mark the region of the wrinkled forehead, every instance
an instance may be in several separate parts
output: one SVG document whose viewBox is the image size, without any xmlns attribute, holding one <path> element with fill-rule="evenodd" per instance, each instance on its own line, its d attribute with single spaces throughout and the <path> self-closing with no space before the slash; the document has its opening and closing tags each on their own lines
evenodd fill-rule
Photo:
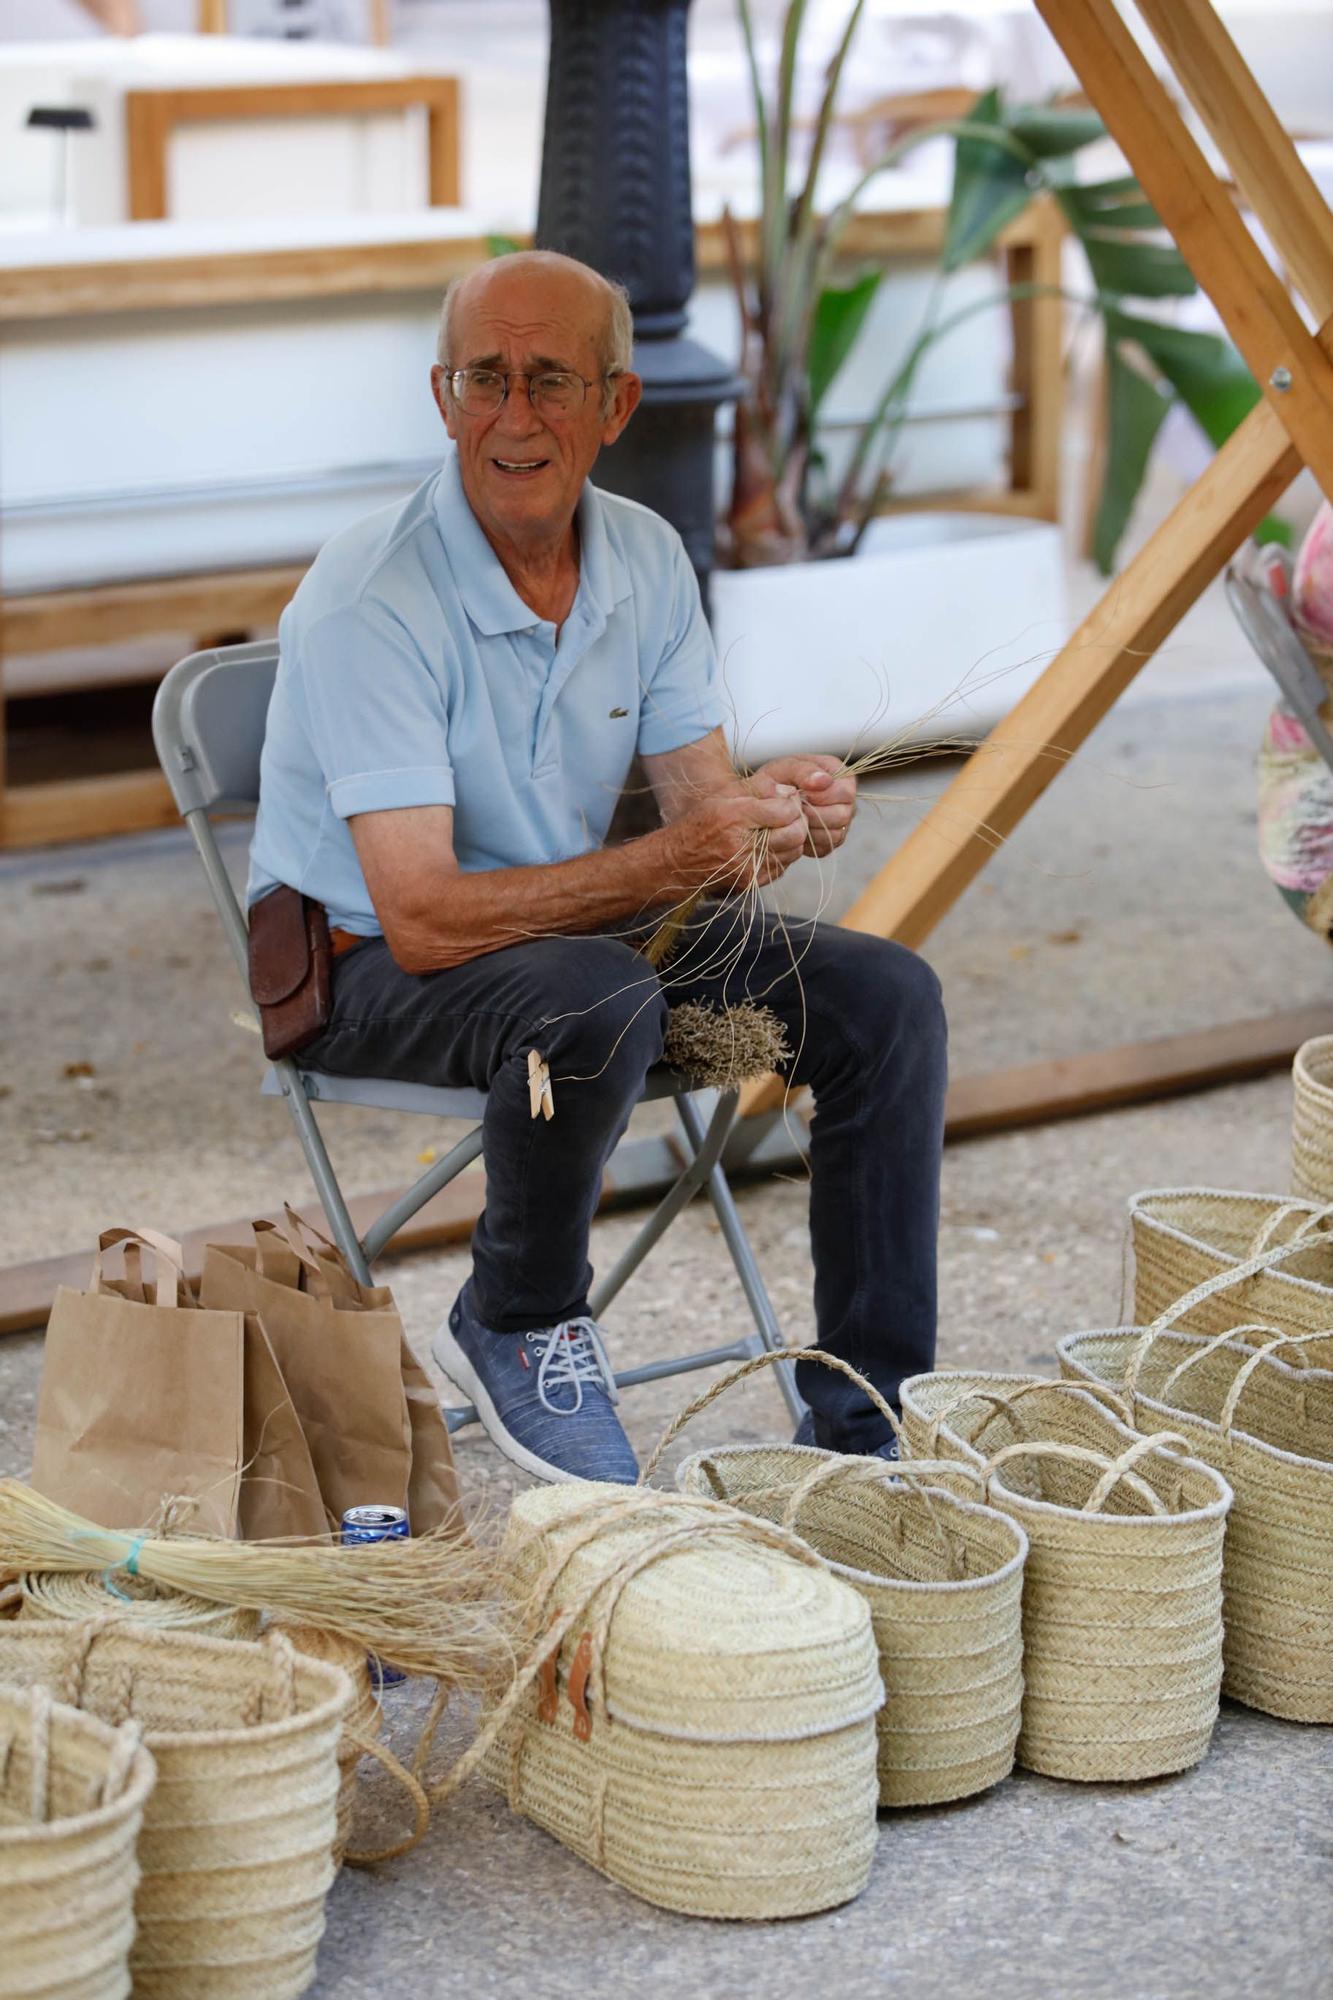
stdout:
<svg viewBox="0 0 1333 2000">
<path fill-rule="evenodd" d="M 486 278 L 484 272 L 460 290 L 453 308 L 450 343 L 453 366 L 465 366 L 499 357 L 512 366 L 562 365 L 589 375 L 595 372 L 607 314 L 606 301 L 593 286 L 565 274 L 538 273 L 523 277 Z"/>
</svg>

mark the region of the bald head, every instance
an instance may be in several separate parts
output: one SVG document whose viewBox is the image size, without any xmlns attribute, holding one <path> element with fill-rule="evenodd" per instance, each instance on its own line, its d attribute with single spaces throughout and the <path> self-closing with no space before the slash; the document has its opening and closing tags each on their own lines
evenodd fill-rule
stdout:
<svg viewBox="0 0 1333 2000">
<path fill-rule="evenodd" d="M 632 367 L 633 329 L 628 297 L 624 288 L 577 260 L 552 251 L 534 250 L 503 255 L 452 281 L 444 294 L 437 341 L 437 359 L 446 369 L 465 365 L 468 358 L 456 352 L 456 341 L 461 307 L 485 302 L 490 305 L 515 303 L 520 312 L 552 305 L 578 318 L 595 341 L 602 373 L 610 375 L 627 372 Z"/>
</svg>

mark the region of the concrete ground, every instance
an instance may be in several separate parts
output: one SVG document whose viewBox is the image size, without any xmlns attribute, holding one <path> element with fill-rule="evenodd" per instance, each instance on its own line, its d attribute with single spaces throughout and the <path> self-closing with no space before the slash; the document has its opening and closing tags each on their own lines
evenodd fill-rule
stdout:
<svg viewBox="0 0 1333 2000">
<path fill-rule="evenodd" d="M 742 1929 L 670 1917 L 616 1889 L 477 1785 L 448 1806 L 417 1853 L 372 1874 L 344 1873 L 331 1899 L 317 1995 L 576 2000 L 666 1992 L 791 2000 L 835 1986 L 851 2000 L 889 1992 L 936 2000 L 996 1990 L 1015 2000 L 1319 2000 L 1333 1994 L 1333 1769 L 1328 1736 L 1225 1704 L 1210 1757 L 1187 1776 L 1134 1787 L 1071 1787 L 1019 1773 L 983 1799 L 883 1818 L 872 1883 L 855 1905 L 818 1919 Z M 1253 752 L 1270 695 L 1212 601 L 1058 782 L 927 945 L 949 999 L 956 1075 L 1274 1011 L 1328 996 L 1328 952 L 1284 910 L 1254 859 Z M 228 1022 L 239 997 L 192 853 L 172 835 L 0 860 L 0 923 L 7 941 L 0 1132 L 7 1259 L 88 1248 L 99 1228 L 127 1220 L 178 1228 L 309 1197 L 308 1183 L 280 1106 L 257 1099 L 258 1045 Z M 1196 1183 L 1275 1191 L 1286 1185 L 1291 1090 L 1284 1075 L 1189 1098 L 951 1147 L 945 1162 L 940 1363 L 1047 1369 L 1064 1331 L 1118 1321 L 1126 1199 L 1137 1187 Z M 623 1295 L 609 1325 L 621 1361 L 715 1341 L 741 1327 L 741 1307 L 714 1224 L 695 1209 Z M 744 1189 L 739 1205 L 792 1339 L 811 1337 L 805 1185 L 795 1176 Z M 399 1182 L 440 1135 L 407 1118 L 348 1113 L 329 1121 L 347 1187 L 356 1191 Z M 946 774 L 919 768 L 877 789 L 827 893 L 834 913 L 892 849 Z M 0 1471 L 25 1471 L 42 1350 L 37 1335 L 0 1340 Z M 468 1264 L 454 1250 L 395 1263 L 389 1272 L 411 1337 L 422 1355 Z M 699 1442 L 781 1434 L 783 1413 L 775 1387 L 761 1380 L 723 1399 L 698 1426 Z M 687 1392 L 670 1382 L 632 1393 L 625 1407 L 635 1446 L 646 1451 Z M 504 1499 L 503 1464 L 474 1432 L 457 1449 L 470 1495 Z M 636 1225 L 623 1213 L 597 1224 L 594 1258 L 604 1266 Z M 393 1696 L 393 1733 L 409 1741 L 418 1694 Z M 393 1813 L 375 1776 L 367 1780 L 368 1822 Z M 820 885 L 793 878 L 794 901 L 807 906 Z M 445 1748 L 467 1739 L 460 1715 Z"/>
</svg>

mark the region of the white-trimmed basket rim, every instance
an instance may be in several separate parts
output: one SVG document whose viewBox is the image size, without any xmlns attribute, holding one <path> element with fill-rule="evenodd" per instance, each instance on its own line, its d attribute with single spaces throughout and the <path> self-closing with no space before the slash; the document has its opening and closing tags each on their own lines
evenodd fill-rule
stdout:
<svg viewBox="0 0 1333 2000">
<path fill-rule="evenodd" d="M 1141 1190 L 1130 1197 L 1128 1212 L 1131 1225 L 1138 1216 L 1153 1228 L 1231 1267 L 1239 1267 L 1245 1259 L 1203 1238 L 1193 1235 L 1157 1214 L 1145 1211 L 1142 1204 L 1162 1198 L 1191 1199 L 1201 1197 L 1228 1202 L 1261 1203 L 1271 1208 L 1286 1206 L 1293 1210 L 1304 1207 L 1314 1212 L 1327 1205 L 1314 1199 L 1286 1194 L 1218 1189 L 1207 1187 L 1172 1187 Z M 1333 1285 L 1300 1276 L 1276 1265 L 1262 1274 L 1265 1278 L 1292 1285 L 1319 1296 L 1333 1295 Z M 1304 1248 L 1313 1248 L 1319 1239 L 1312 1239 Z M 1323 1239 L 1333 1245 L 1333 1233 Z"/>
<path fill-rule="evenodd" d="M 1299 1047 L 1293 1060 L 1293 1077 L 1308 1093 L 1321 1099 L 1333 1113 L 1333 1034 L 1310 1038 Z M 1312 1066 L 1315 1062 L 1327 1062 L 1329 1077 L 1319 1074 Z"/>
<path fill-rule="evenodd" d="M 1156 1514 L 1115 1514 L 1061 1505 L 1016 1492 L 1004 1479 L 1002 1467 L 990 1473 L 990 1484 L 1003 1490 L 1007 1501 L 1033 1511 L 1037 1516 L 1111 1524 L 1122 1529 L 1163 1531 L 1192 1523 L 1205 1523 L 1226 1515 L 1235 1499 L 1231 1487 L 1221 1474 L 1197 1458 L 1158 1446 L 1156 1453 L 1164 1462 L 1199 1475 L 1209 1485 L 1218 1490 L 1216 1499 L 1201 1507 Z M 906 1403 L 911 1382 L 919 1380 L 966 1382 L 983 1375 L 986 1380 L 1026 1385 L 1042 1380 L 1024 1372 L 980 1370 L 941 1370 L 903 1381 L 901 1392 Z M 1052 1378 L 1042 1386 L 1083 1390 L 1088 1403 L 1125 1434 L 1126 1448 L 1141 1435 L 1129 1428 L 1084 1385 Z M 984 1465 L 984 1454 L 965 1440 L 960 1440 L 970 1454 Z M 930 1417 L 918 1407 L 917 1414 L 928 1421 Z M 1136 1469 L 1142 1471 L 1142 1459 Z"/>
<path fill-rule="evenodd" d="M 349 1673 L 339 1666 L 295 1649 L 297 1678 L 306 1673 L 332 1682 L 319 1701 L 288 1716 L 259 1724 L 222 1729 L 170 1730 L 141 1725 L 149 1749 L 224 1748 L 239 1742 L 264 1745 L 280 1742 L 287 1736 L 341 1721 L 352 1704 L 354 1689 Z M 203 1649 L 232 1663 L 241 1654 L 272 1672 L 272 1649 L 262 1641 L 221 1640 L 173 1630 L 136 1628 L 131 1621 L 117 1621 L 100 1629 L 93 1643 L 113 1651 L 128 1639 L 159 1655 L 151 1664 L 169 1671 L 169 1654 Z M 34 1653 L 57 1637 L 68 1651 L 71 1640 L 84 1628 L 71 1620 L 0 1621 L 0 1685 L 4 1685 L 4 1649 L 14 1643 L 31 1646 Z"/>
<path fill-rule="evenodd" d="M 1325 1470 L 1333 1477 L 1333 1462 L 1293 1452 L 1256 1436 L 1238 1418 L 1232 1422 L 1230 1435 L 1301 1470 Z M 1061 1337 L 1056 1346 L 1057 1355 L 1078 1366 L 1073 1343 L 1142 1337 L 1149 1329 L 1142 1327 L 1124 1326 L 1112 1328 L 1080 1330 Z M 1222 1440 L 1227 1435 L 1218 1421 L 1194 1411 L 1182 1410 L 1140 1390 L 1122 1392 L 1171 1418 L 1180 1418 L 1208 1429 Z M 1290 1365 L 1275 1353 L 1264 1356 L 1256 1373 L 1271 1363 L 1288 1376 L 1296 1387 L 1312 1377 L 1333 1384 L 1333 1370 Z M 1174 1327 L 1163 1329 L 1159 1337 L 1179 1340 L 1201 1349 L 1209 1344 L 1212 1337 Z M 1252 1358 L 1256 1350 L 1239 1341 L 1221 1342 L 1218 1351 L 1235 1353 L 1246 1359 Z M 1115 1383 L 1104 1384 L 1118 1393 L 1122 1393 Z"/>
<path fill-rule="evenodd" d="M 991 1589 L 1024 1567 L 1029 1551 L 1028 1537 L 1021 1524 L 994 1507 L 953 1494 L 947 1488 L 924 1481 L 932 1496 L 968 1512 L 1002 1524 L 1005 1530 L 1017 1538 L 1017 1546 L 998 1568 L 979 1577 L 917 1580 L 891 1577 L 827 1558 L 811 1543 L 807 1543 L 831 1571 L 853 1583 L 887 1590 L 943 1592 L 976 1591 Z M 679 1486 L 689 1469 L 705 1459 L 714 1461 L 761 1451 L 797 1454 L 822 1461 L 829 1455 L 818 1447 L 763 1442 L 749 1445 L 735 1444 L 703 1449 L 682 1460 L 675 1471 Z M 895 1478 L 891 1460 L 885 1462 L 884 1484 L 909 1491 L 908 1482 Z M 791 1530 L 805 1541 L 798 1522 Z"/>
</svg>

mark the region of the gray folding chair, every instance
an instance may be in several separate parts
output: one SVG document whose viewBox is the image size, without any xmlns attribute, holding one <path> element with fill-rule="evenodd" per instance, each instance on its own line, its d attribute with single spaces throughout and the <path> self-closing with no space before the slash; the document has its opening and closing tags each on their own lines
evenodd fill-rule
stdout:
<svg viewBox="0 0 1333 2000">
<path fill-rule="evenodd" d="M 218 914 L 248 993 L 246 918 L 216 843 L 212 815 L 251 813 L 257 804 L 261 752 L 278 657 L 276 641 L 202 650 L 177 663 L 164 678 L 153 706 L 153 731 L 156 750 L 179 810 L 195 841 Z M 647 1076 L 644 1100 L 672 1098 L 684 1134 L 688 1164 L 591 1298 L 592 1310 L 598 1317 L 698 1190 L 706 1188 L 753 1318 L 756 1332 L 728 1344 L 631 1368 L 615 1376 L 621 1386 L 662 1378 L 785 1348 L 783 1338 L 719 1159 L 735 1114 L 736 1093 L 696 1092 L 680 1074 L 659 1065 Z M 370 1266 L 405 1222 L 483 1152 L 480 1123 L 435 1163 L 358 1238 L 313 1111 L 314 1102 L 333 1102 L 480 1120 L 486 1095 L 474 1089 L 441 1089 L 390 1080 L 336 1076 L 303 1066 L 298 1057 L 273 1063 L 260 1086 L 265 1094 L 285 1098 L 333 1236 L 361 1281 L 370 1282 Z M 794 1421 L 805 1411 L 790 1364 L 775 1369 Z M 451 1431 L 477 1419 L 468 1405 L 444 1411 Z"/>
</svg>

